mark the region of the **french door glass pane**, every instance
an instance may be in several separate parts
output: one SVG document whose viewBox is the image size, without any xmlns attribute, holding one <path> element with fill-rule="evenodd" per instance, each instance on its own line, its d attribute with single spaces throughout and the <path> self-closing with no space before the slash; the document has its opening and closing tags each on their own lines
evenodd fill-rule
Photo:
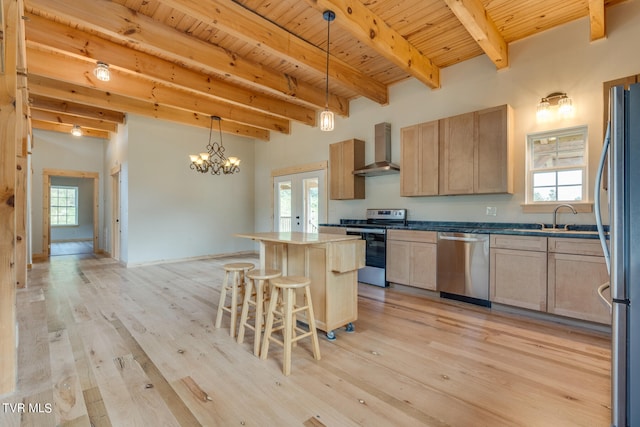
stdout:
<svg viewBox="0 0 640 427">
<path fill-rule="evenodd" d="M 310 233 L 318 233 L 319 215 L 318 179 L 316 176 L 315 178 L 303 179 L 304 197 L 303 196 L 304 204 L 304 208 L 305 212 L 304 217 L 305 218 L 304 231 Z"/>
<path fill-rule="evenodd" d="M 291 181 L 285 181 L 278 183 L 278 195 L 279 207 L 278 211 L 279 215 L 279 226 L 278 231 L 285 232 L 291 231 L 292 192 L 291 191 L 292 188 Z"/>
</svg>

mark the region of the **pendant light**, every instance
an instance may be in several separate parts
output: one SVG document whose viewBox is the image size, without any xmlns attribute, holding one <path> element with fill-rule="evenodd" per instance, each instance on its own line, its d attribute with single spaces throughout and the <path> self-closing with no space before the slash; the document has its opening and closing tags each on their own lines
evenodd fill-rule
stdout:
<svg viewBox="0 0 640 427">
<path fill-rule="evenodd" d="M 334 131 L 334 113 L 328 109 L 329 97 L 329 52 L 330 30 L 330 24 L 335 18 L 335 13 L 330 10 L 323 11 L 323 17 L 327 22 L 327 36 L 326 59 L 326 89 L 325 93 L 326 97 L 325 109 L 320 113 L 320 127 L 321 131 Z"/>
<path fill-rule="evenodd" d="M 94 70 L 94 74 L 99 80 L 104 81 L 106 82 L 110 80 L 110 74 L 109 65 L 103 62 L 98 61 Z"/>
<path fill-rule="evenodd" d="M 203 152 L 195 155 L 188 155 L 191 162 L 190 168 L 201 173 L 211 173 L 212 175 L 229 174 L 233 174 L 240 171 L 239 167 L 241 160 L 236 157 L 231 157 L 227 158 L 224 154 L 225 149 L 222 143 L 221 120 L 220 116 L 211 116 L 209 138 L 209 142 L 207 146 L 207 152 Z M 213 126 L 214 121 L 218 121 L 218 130 L 220 142 L 212 142 Z"/>
</svg>

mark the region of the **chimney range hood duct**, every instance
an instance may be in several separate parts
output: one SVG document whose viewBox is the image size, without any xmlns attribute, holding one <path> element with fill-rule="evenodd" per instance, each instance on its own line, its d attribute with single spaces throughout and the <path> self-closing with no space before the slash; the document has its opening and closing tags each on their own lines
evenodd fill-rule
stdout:
<svg viewBox="0 0 640 427">
<path fill-rule="evenodd" d="M 375 141 L 374 162 L 361 169 L 352 171 L 354 175 L 367 176 L 374 176 L 398 173 L 400 169 L 399 166 L 391 162 L 391 123 L 380 123 L 375 125 Z"/>
</svg>

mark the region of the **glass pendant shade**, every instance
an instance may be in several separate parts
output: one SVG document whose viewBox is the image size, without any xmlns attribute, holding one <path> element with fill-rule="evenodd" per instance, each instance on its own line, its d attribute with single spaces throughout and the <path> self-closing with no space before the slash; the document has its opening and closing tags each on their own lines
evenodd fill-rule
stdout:
<svg viewBox="0 0 640 427">
<path fill-rule="evenodd" d="M 110 72 L 108 64 L 102 62 L 98 62 L 95 69 L 94 70 L 94 74 L 98 80 L 105 81 L 105 82 L 110 80 Z"/>
<path fill-rule="evenodd" d="M 334 113 L 330 111 L 326 109 L 320 113 L 320 127 L 321 131 L 333 131 L 334 129 Z"/>
<path fill-rule="evenodd" d="M 79 125 L 74 125 L 71 131 L 71 134 L 74 136 L 82 136 L 82 131 Z"/>
</svg>

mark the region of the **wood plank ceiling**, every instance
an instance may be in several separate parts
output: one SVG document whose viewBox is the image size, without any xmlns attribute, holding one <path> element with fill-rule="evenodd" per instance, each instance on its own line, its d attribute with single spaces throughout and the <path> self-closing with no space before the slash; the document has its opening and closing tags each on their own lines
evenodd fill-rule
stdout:
<svg viewBox="0 0 640 427">
<path fill-rule="evenodd" d="M 509 43 L 580 18 L 589 17 L 591 41 L 606 37 L 605 19 L 606 9 L 622 0 L 366 0 L 92 0 L 25 0 L 27 69 L 33 127 L 68 132 L 74 124 L 80 125 L 86 135 L 106 138 L 131 113 L 207 128 L 212 114 L 222 117 L 222 131 L 266 141 L 272 132 L 290 133 L 292 121 L 316 127 L 317 113 L 325 107 L 327 24 L 321 12 L 331 8 L 337 16 L 331 25 L 329 73 L 329 109 L 342 116 L 349 116 L 349 100 L 363 96 L 381 105 L 388 104 L 388 86 L 412 76 L 423 83 L 426 91 L 442 86 L 439 70 L 485 53 L 498 69 L 509 66 Z M 110 65 L 111 80 L 103 83 L 92 74 L 98 60 Z"/>
</svg>

